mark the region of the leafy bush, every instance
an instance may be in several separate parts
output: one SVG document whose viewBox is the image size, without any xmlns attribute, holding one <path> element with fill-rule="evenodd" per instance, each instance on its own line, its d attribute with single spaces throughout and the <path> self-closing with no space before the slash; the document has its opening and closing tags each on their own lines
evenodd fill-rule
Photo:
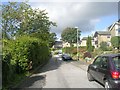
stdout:
<svg viewBox="0 0 120 90">
<path fill-rule="evenodd" d="M 65 47 L 65 49 L 64 47 L 62 51 L 65 53 L 73 54 L 77 54 L 77 50 L 76 47 Z"/>
<path fill-rule="evenodd" d="M 115 36 L 111 38 L 111 43 L 113 47 L 119 49 L 120 47 L 120 36 Z"/>
<path fill-rule="evenodd" d="M 107 51 L 108 49 L 108 47 L 107 42 L 101 42 L 100 45 L 100 49 L 104 51 Z"/>
<path fill-rule="evenodd" d="M 11 79 L 15 78 L 15 74 L 19 74 L 27 72 L 29 69 L 30 62 L 32 62 L 32 67 L 34 68 L 40 65 L 42 65 L 46 63 L 48 61 L 49 57 L 49 49 L 46 43 L 39 39 L 27 36 L 21 36 L 23 37 L 19 37 L 17 40 L 13 41 L 12 40 L 10 41 L 4 40 L 3 57 L 3 70 L 2 68 L 3 72 L 3 84 L 9 83 Z"/>
<path fill-rule="evenodd" d="M 102 54 L 103 53 L 105 52 L 99 48 L 97 48 L 93 51 L 95 52 L 92 52 L 92 56 L 93 58 L 97 56 Z"/>
<path fill-rule="evenodd" d="M 83 53 L 86 52 L 87 49 L 86 46 L 82 46 L 79 48 L 79 52 Z"/>
<path fill-rule="evenodd" d="M 109 48 L 108 46 L 108 51 L 112 51 L 113 49 L 113 47 L 111 45 Z"/>
<path fill-rule="evenodd" d="M 85 52 L 84 54 L 84 58 L 83 56 L 84 60 L 86 57 L 91 58 L 92 58 L 92 56 L 90 52 Z"/>
</svg>

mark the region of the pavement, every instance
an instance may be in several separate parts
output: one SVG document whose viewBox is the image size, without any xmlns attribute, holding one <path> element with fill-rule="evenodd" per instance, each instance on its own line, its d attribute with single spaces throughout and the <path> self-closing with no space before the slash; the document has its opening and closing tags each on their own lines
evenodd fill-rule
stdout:
<svg viewBox="0 0 120 90">
<path fill-rule="evenodd" d="M 95 81 L 89 82 L 87 78 L 87 70 L 88 64 L 84 63 L 86 62 L 78 61 L 64 61 L 59 57 L 54 57 L 47 63 L 49 64 L 45 65 L 42 69 L 40 69 L 26 80 L 20 85 L 19 86 L 18 88 L 21 90 L 25 90 L 26 87 L 26 89 L 33 88 L 103 88 L 103 86 L 99 84 L 99 83 Z"/>
</svg>

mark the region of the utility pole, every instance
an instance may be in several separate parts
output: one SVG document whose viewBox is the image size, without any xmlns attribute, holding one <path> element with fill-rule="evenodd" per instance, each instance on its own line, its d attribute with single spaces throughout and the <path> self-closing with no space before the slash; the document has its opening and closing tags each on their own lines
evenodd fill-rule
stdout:
<svg viewBox="0 0 120 90">
<path fill-rule="evenodd" d="M 79 58 L 78 51 L 79 53 L 78 49 L 79 51 L 78 43 L 79 45 L 78 41 L 79 43 L 78 36 L 78 27 L 75 27 L 75 28 L 77 31 L 77 60 L 79 60 Z"/>
</svg>

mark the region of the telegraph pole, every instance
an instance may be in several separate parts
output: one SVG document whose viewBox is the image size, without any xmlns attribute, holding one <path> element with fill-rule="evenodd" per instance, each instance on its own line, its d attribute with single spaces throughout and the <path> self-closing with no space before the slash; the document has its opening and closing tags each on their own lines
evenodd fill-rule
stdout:
<svg viewBox="0 0 120 90">
<path fill-rule="evenodd" d="M 78 49 L 79 51 L 78 43 L 79 45 L 78 41 L 79 43 L 78 36 L 78 27 L 75 27 L 76 30 L 77 28 L 77 60 L 79 60 L 79 58 L 78 51 L 79 53 Z"/>
</svg>

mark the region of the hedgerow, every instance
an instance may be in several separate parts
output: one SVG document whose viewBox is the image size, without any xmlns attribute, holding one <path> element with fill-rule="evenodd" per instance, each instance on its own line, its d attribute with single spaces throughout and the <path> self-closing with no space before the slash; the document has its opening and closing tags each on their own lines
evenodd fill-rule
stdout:
<svg viewBox="0 0 120 90">
<path fill-rule="evenodd" d="M 16 74 L 21 74 L 26 72 L 30 70 L 28 69 L 31 69 L 29 65 L 31 65 L 33 70 L 37 66 L 45 64 L 49 59 L 49 48 L 47 44 L 43 41 L 37 38 L 26 36 L 22 36 L 20 37 L 16 40 L 3 40 L 4 45 L 3 48 L 3 58 L 2 62 L 3 68 L 2 66 L 3 74 L 3 85 L 6 85 L 11 82 L 11 78 L 12 80 L 14 79 Z"/>
</svg>

